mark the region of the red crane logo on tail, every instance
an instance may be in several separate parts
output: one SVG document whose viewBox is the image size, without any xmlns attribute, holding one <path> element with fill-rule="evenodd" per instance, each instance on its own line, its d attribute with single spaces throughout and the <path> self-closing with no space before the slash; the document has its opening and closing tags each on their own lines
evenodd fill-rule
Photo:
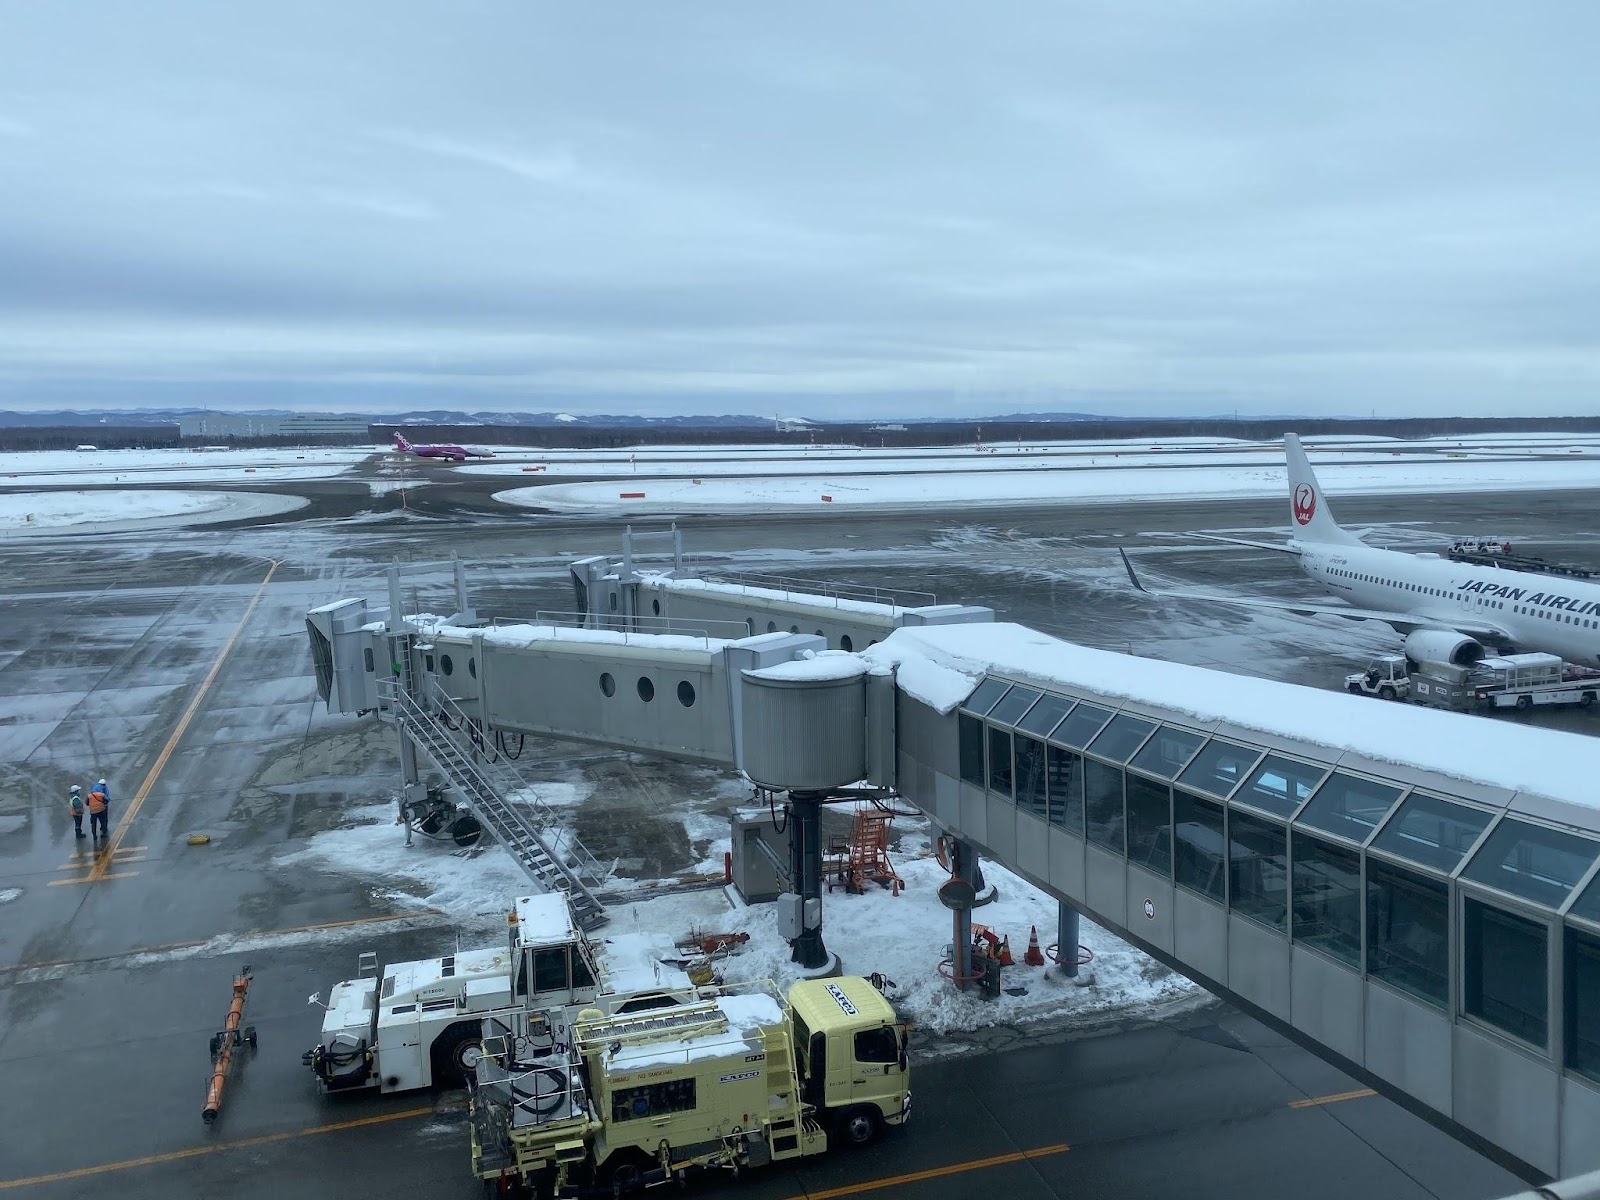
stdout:
<svg viewBox="0 0 1600 1200">
<path fill-rule="evenodd" d="M 1309 483 L 1302 483 L 1295 488 L 1292 500 L 1293 515 L 1299 525 L 1304 526 L 1310 523 L 1316 511 L 1316 496 L 1315 489 Z"/>
</svg>

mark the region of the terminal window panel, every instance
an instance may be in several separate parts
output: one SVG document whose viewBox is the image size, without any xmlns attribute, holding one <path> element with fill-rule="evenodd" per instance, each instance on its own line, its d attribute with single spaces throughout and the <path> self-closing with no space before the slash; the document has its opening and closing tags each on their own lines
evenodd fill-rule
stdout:
<svg viewBox="0 0 1600 1200">
<path fill-rule="evenodd" d="M 1282 932 L 1286 927 L 1288 892 L 1287 835 L 1285 826 L 1231 809 L 1228 816 L 1229 848 L 1229 903 L 1232 911 Z"/>
<path fill-rule="evenodd" d="M 1471 897 L 1464 898 L 1463 945 L 1463 1009 L 1467 1014 L 1540 1048 L 1546 1044 L 1548 1016 L 1547 973 L 1547 925 L 1491 906 Z"/>
<path fill-rule="evenodd" d="M 1100 732 L 1112 715 L 1109 710 L 1085 703 L 1080 703 L 1060 723 L 1051 735 L 1051 739 L 1073 749 L 1081 749 Z"/>
<path fill-rule="evenodd" d="M 1017 724 L 1019 729 L 1043 737 L 1049 736 L 1073 706 L 1074 701 L 1046 692 Z"/>
<path fill-rule="evenodd" d="M 1090 752 L 1112 762 L 1124 763 L 1137 751 L 1155 727 L 1154 722 L 1122 713 L 1111 720 L 1089 746 Z"/>
<path fill-rule="evenodd" d="M 1224 809 L 1220 804 L 1188 794 L 1180 787 L 1173 791 L 1174 818 L 1173 839 L 1175 877 L 1178 884 L 1221 903 L 1225 902 L 1226 862 L 1224 831 Z"/>
<path fill-rule="evenodd" d="M 1043 820 L 1047 819 L 1046 745 L 1037 739 L 1018 733 L 1014 739 L 1016 801 L 1018 808 Z"/>
<path fill-rule="evenodd" d="M 985 725 L 981 720 L 962 712 L 958 720 L 959 757 L 961 780 L 978 788 L 986 787 L 985 751 Z"/>
<path fill-rule="evenodd" d="M 1361 868 L 1359 852 L 1334 845 L 1295 831 L 1292 837 L 1293 941 L 1324 951 L 1354 966 L 1361 963 Z"/>
<path fill-rule="evenodd" d="M 994 707 L 987 715 L 990 720 L 1010 725 L 1016 725 L 1040 697 L 1041 692 L 1015 685 Z"/>
<path fill-rule="evenodd" d="M 1147 779 L 1129 771 L 1126 780 L 1127 827 L 1127 851 L 1129 860 L 1161 875 L 1170 877 L 1172 864 L 1171 839 L 1170 787 L 1166 784 Z"/>
<path fill-rule="evenodd" d="M 1009 689 L 1010 685 L 1001 680 L 985 679 L 974 691 L 962 707 L 979 716 L 986 715 Z"/>
<path fill-rule="evenodd" d="M 1445 872 L 1451 872 L 1475 843 L 1492 818 L 1491 813 L 1422 793 L 1412 793 L 1374 841 L 1372 847 Z"/>
<path fill-rule="evenodd" d="M 1111 849 L 1120 855 L 1124 852 L 1123 770 L 1086 758 L 1084 764 L 1086 820 L 1088 840 Z"/>
<path fill-rule="evenodd" d="M 1204 740 L 1204 736 L 1190 731 L 1160 726 L 1130 762 L 1130 766 L 1162 778 L 1170 780 L 1187 764 Z"/>
<path fill-rule="evenodd" d="M 1448 884 L 1390 864 L 1369 856 L 1367 862 L 1367 973 L 1440 1008 L 1448 1008 L 1449 936 Z"/>
<path fill-rule="evenodd" d="M 1011 734 L 1005 730 L 990 726 L 988 730 L 989 764 L 988 789 L 1011 799 L 1013 784 Z"/>
<path fill-rule="evenodd" d="M 1600 936 L 1570 928 L 1565 933 L 1565 1011 L 1567 1067 L 1593 1081 L 1600 1082 Z"/>
<path fill-rule="evenodd" d="M 1047 748 L 1047 783 L 1050 824 L 1064 829 L 1080 837 L 1084 836 L 1085 820 L 1085 801 L 1084 760 L 1081 756 L 1050 744 Z"/>
</svg>

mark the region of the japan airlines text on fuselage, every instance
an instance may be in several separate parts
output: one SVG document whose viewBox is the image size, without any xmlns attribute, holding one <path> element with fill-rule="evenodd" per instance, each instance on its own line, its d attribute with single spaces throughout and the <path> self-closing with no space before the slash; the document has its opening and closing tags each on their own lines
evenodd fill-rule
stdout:
<svg viewBox="0 0 1600 1200">
<path fill-rule="evenodd" d="M 1460 619 L 1501 627 L 1514 646 L 1557 654 L 1570 661 L 1593 664 L 1600 660 L 1600 585 L 1574 580 L 1547 578 L 1525 573 L 1361 546 L 1297 541 L 1300 563 L 1308 575 L 1361 606 L 1414 614 L 1422 625 L 1436 623 L 1439 628 L 1452 628 Z"/>
</svg>

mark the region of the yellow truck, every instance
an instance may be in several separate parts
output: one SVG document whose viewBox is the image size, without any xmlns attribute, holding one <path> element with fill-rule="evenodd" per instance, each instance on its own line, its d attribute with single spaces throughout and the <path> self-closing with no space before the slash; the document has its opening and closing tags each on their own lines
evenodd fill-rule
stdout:
<svg viewBox="0 0 1600 1200">
<path fill-rule="evenodd" d="M 831 1144 L 866 1145 L 886 1127 L 906 1123 L 911 1105 L 906 1029 L 883 996 L 862 977 L 797 982 L 784 1000 L 770 982 L 703 990 L 700 1000 L 666 1009 L 608 1017 L 594 1009 L 578 1017 L 570 1050 L 541 1057 L 519 1051 L 515 1038 L 485 1038 L 468 1104 L 474 1173 L 502 1195 L 562 1196 L 620 1195 L 683 1179 L 698 1169 L 732 1172 L 824 1152 Z"/>
</svg>

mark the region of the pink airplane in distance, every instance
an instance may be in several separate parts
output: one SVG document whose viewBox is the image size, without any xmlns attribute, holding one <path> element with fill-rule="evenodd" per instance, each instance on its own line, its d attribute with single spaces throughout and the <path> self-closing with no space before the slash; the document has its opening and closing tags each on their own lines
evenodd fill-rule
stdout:
<svg viewBox="0 0 1600 1200">
<path fill-rule="evenodd" d="M 446 458 L 460 463 L 468 457 L 494 457 L 493 453 L 486 450 L 451 444 L 433 444 L 415 445 L 408 442 L 401 433 L 395 430 L 394 437 L 395 450 L 422 458 Z"/>
</svg>

